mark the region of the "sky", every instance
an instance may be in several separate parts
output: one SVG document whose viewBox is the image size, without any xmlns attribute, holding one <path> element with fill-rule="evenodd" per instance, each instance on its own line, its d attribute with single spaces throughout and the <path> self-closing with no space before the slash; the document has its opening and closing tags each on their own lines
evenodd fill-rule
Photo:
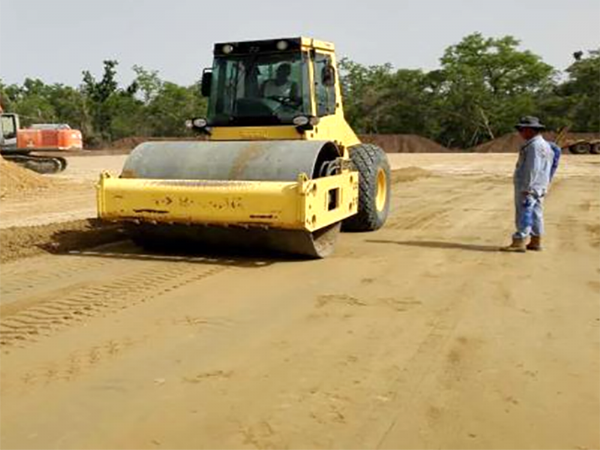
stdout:
<svg viewBox="0 0 600 450">
<path fill-rule="evenodd" d="M 362 64 L 392 63 L 395 67 L 430 70 L 437 68 L 444 49 L 471 33 L 480 32 L 489 37 L 512 35 L 521 40 L 521 48 L 531 50 L 557 69 L 564 70 L 572 61 L 572 52 L 600 47 L 600 0 L 331 0 L 249 0 L 0 0 L 0 79 L 5 83 L 22 83 L 26 77 L 39 78 L 48 83 L 80 84 L 83 69 L 101 77 L 103 59 L 119 60 L 119 80 L 126 84 L 133 79 L 132 65 L 137 64 L 151 70 L 158 70 L 161 78 L 186 86 L 199 79 L 202 69 L 211 65 L 212 44 L 216 42 L 297 36 L 301 35 L 334 42 L 338 53 Z"/>
</svg>

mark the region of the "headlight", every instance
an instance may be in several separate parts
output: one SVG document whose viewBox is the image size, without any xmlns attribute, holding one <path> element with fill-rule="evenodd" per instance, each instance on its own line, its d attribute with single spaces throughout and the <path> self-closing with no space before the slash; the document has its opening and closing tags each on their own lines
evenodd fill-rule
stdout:
<svg viewBox="0 0 600 450">
<path fill-rule="evenodd" d="M 310 115 L 309 116 L 303 115 L 295 116 L 292 121 L 295 126 L 301 128 L 305 130 L 309 130 L 314 128 L 318 124 L 320 120 L 318 117 Z"/>
<path fill-rule="evenodd" d="M 230 54 L 234 49 L 233 45 L 229 44 L 225 44 L 224 46 L 223 44 L 222 50 L 224 54 Z"/>
<path fill-rule="evenodd" d="M 309 124 L 310 120 L 309 117 L 301 115 L 302 116 L 297 116 L 293 118 L 293 124 L 296 126 L 304 126 L 308 124 Z"/>
<path fill-rule="evenodd" d="M 277 42 L 276 46 L 278 50 L 283 51 L 287 49 L 288 47 L 288 42 L 284 40 L 282 40 Z"/>
<path fill-rule="evenodd" d="M 195 118 L 197 119 L 193 119 L 193 126 L 197 128 L 205 128 L 208 124 L 207 119 L 203 118 Z"/>
<path fill-rule="evenodd" d="M 193 126 L 193 121 L 190 119 L 189 119 L 185 121 L 185 126 L 186 128 L 190 128 L 190 130 Z"/>
</svg>

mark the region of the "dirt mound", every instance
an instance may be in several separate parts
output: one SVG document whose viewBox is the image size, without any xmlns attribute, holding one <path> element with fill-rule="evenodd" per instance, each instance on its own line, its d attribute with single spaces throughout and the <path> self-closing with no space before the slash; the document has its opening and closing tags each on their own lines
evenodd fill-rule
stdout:
<svg viewBox="0 0 600 450">
<path fill-rule="evenodd" d="M 375 144 L 381 147 L 388 153 L 443 153 L 450 152 L 451 150 L 427 138 L 421 136 L 408 134 L 370 134 L 359 136 L 362 142 Z M 173 138 L 144 137 L 134 136 L 117 140 L 108 146 L 109 149 L 116 150 L 131 150 L 141 143 L 146 142 L 177 141 L 198 141 L 207 140 L 204 136 L 177 138 Z"/>
<path fill-rule="evenodd" d="M 122 150 L 127 149 L 133 149 L 138 145 L 148 140 L 148 138 L 141 137 L 137 137 L 128 137 L 117 140 L 111 143 L 108 147 L 112 149 L 118 149 Z"/>
<path fill-rule="evenodd" d="M 470 149 L 470 151 L 477 153 L 504 153 L 517 152 L 523 141 L 517 132 L 513 132 L 502 136 L 493 140 L 477 146 Z"/>
<path fill-rule="evenodd" d="M 363 142 L 377 145 L 384 149 L 387 153 L 447 153 L 451 150 L 434 141 L 421 136 L 408 134 L 373 134 L 371 135 L 361 135 L 360 138 Z"/>
<path fill-rule="evenodd" d="M 37 226 L 15 227 L 0 229 L 0 259 L 1 263 L 41 253 L 61 253 L 77 249 L 88 248 L 123 239 L 123 235 L 118 226 L 103 224 L 94 219 L 88 219 Z"/>
<path fill-rule="evenodd" d="M 504 153 L 517 152 L 523 143 L 522 139 L 516 131 L 502 136 L 494 140 L 485 143 L 470 149 L 469 151 L 477 153 Z M 596 139 L 600 138 L 600 133 L 568 133 L 566 137 L 567 141 L 582 139 Z M 556 137 L 556 132 L 548 132 L 544 134 L 544 138 L 552 142 Z"/>
<path fill-rule="evenodd" d="M 132 137 L 122 138 L 111 143 L 108 148 L 115 150 L 130 150 L 142 143 L 147 142 L 177 141 L 202 141 L 207 139 L 203 136 L 191 137 L 146 137 L 134 136 Z"/>
<path fill-rule="evenodd" d="M 0 198 L 13 195 L 22 192 L 42 190 L 48 189 L 56 182 L 46 177 L 7 161 L 0 157 Z"/>
<path fill-rule="evenodd" d="M 431 172 L 419 167 L 411 166 L 409 167 L 393 170 L 391 173 L 391 180 L 392 184 L 404 182 L 409 182 L 421 178 L 433 176 Z"/>
</svg>

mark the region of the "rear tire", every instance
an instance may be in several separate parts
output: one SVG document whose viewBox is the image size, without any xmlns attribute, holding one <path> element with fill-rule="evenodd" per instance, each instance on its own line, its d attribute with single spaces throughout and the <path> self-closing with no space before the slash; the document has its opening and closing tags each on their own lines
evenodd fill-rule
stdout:
<svg viewBox="0 0 600 450">
<path fill-rule="evenodd" d="M 599 155 L 600 153 L 600 142 L 596 143 L 591 144 L 591 148 L 590 153 L 593 154 Z"/>
<path fill-rule="evenodd" d="M 373 231 L 382 227 L 388 217 L 390 204 L 390 190 L 391 182 L 389 162 L 385 153 L 380 147 L 372 144 L 359 144 L 349 148 L 350 158 L 359 174 L 359 197 L 357 214 L 343 221 L 342 227 L 344 231 Z"/>
<path fill-rule="evenodd" d="M 591 147 L 589 143 L 576 143 L 572 145 L 569 148 L 570 153 L 578 155 L 590 154 Z"/>
</svg>

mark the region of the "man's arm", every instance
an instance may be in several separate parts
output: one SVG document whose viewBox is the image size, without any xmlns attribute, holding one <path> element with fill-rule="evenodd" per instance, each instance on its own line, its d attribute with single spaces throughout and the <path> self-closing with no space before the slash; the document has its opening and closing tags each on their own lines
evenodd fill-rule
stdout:
<svg viewBox="0 0 600 450">
<path fill-rule="evenodd" d="M 553 152 L 553 159 L 550 176 L 550 180 L 552 180 L 555 174 L 558 167 L 561 155 L 562 150 L 561 149 L 556 143 L 552 142 L 549 143 Z"/>
<path fill-rule="evenodd" d="M 521 170 L 520 191 L 524 196 L 533 192 L 533 183 L 537 176 L 537 175 L 541 168 L 541 163 L 540 158 L 533 142 L 524 149 L 524 161 Z"/>
</svg>

